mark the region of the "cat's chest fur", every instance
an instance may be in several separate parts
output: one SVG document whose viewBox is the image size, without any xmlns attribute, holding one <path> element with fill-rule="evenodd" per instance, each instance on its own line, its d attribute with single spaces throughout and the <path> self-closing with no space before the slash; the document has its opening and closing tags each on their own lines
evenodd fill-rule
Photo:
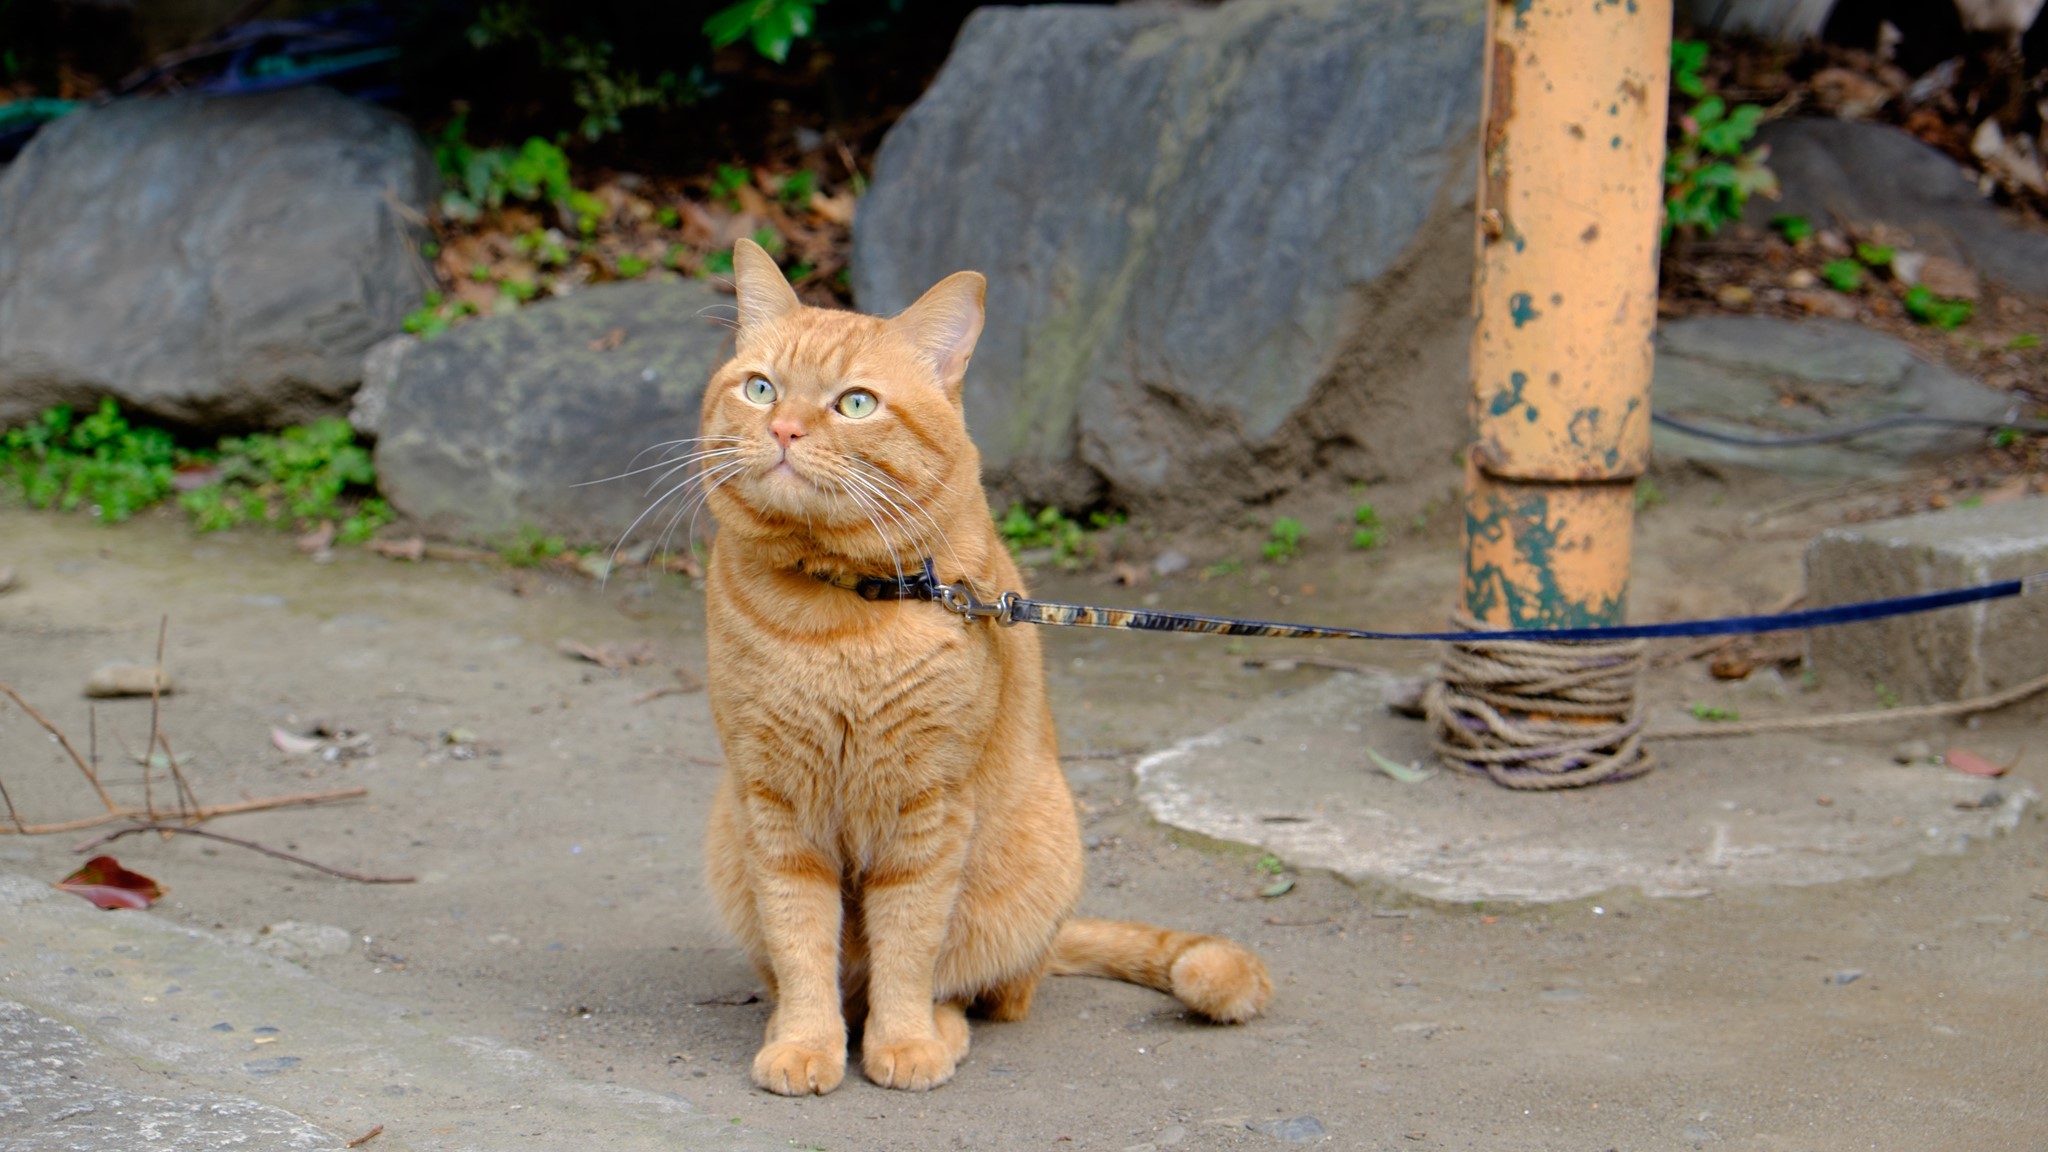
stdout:
<svg viewBox="0 0 2048 1152">
<path fill-rule="evenodd" d="M 791 603 L 743 594 L 713 599 L 708 655 L 713 708 L 727 741 L 746 743 L 747 759 L 770 785 L 838 806 L 858 795 L 881 800 L 959 781 L 986 742 L 1001 692 L 998 637 L 989 626 L 966 626 L 933 603 L 870 604 L 841 589 L 824 587 Z"/>
</svg>

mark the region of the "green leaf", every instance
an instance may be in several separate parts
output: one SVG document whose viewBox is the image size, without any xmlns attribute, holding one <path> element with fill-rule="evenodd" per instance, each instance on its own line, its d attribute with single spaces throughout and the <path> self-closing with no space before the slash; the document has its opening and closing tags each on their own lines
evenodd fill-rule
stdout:
<svg viewBox="0 0 2048 1152">
<path fill-rule="evenodd" d="M 1866 265 L 1875 268 L 1890 267 L 1896 254 L 1894 248 L 1860 241 L 1855 248 L 1856 258 Z"/>
<path fill-rule="evenodd" d="M 1821 277 L 1835 290 L 1845 293 L 1856 293 L 1862 288 L 1866 277 L 1865 266 L 1849 258 L 1838 258 L 1825 263 L 1820 271 Z"/>
<path fill-rule="evenodd" d="M 1382 773 L 1401 783 L 1416 783 L 1429 779 L 1434 773 L 1416 765 L 1404 765 L 1385 756 L 1372 747 L 1366 749 L 1369 758 Z"/>
<path fill-rule="evenodd" d="M 1283 877 L 1261 889 L 1258 894 L 1264 898 L 1274 898 L 1285 895 L 1295 887 L 1295 880 L 1290 877 Z"/>
</svg>

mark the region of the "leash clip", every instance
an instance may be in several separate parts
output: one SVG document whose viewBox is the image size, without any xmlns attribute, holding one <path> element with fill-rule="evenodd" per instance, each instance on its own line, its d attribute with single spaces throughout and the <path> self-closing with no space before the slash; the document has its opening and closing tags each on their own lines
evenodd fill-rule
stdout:
<svg viewBox="0 0 2048 1152">
<path fill-rule="evenodd" d="M 1005 626 L 1014 625 L 1013 612 L 1017 594 L 1013 592 L 1004 592 L 993 602 L 982 602 L 977 600 L 967 585 L 937 583 L 935 589 L 938 601 L 945 608 L 966 620 L 991 619 Z"/>
</svg>

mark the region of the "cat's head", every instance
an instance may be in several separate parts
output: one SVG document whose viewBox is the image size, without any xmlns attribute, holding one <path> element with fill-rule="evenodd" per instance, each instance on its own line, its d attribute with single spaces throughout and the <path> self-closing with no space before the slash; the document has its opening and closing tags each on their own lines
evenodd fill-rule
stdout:
<svg viewBox="0 0 2048 1152">
<path fill-rule="evenodd" d="M 942 521 L 965 493 L 985 517 L 977 454 L 966 430 L 961 398 L 964 373 L 983 324 L 984 277 L 963 271 L 946 278 L 899 315 L 885 319 L 803 305 L 769 254 L 751 241 L 740 240 L 733 257 L 738 302 L 737 353 L 713 375 L 703 399 L 702 450 L 717 453 L 703 463 L 710 506 L 723 531 L 758 537 L 803 533 L 818 545 L 848 555 L 913 557 L 933 554 Z"/>
</svg>

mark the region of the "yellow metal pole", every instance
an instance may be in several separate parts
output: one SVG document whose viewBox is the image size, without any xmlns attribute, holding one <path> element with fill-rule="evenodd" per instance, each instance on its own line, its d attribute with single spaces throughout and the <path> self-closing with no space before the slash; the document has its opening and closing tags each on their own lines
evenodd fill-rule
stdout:
<svg viewBox="0 0 2048 1152">
<path fill-rule="evenodd" d="M 1473 392 L 1465 501 L 1467 541 L 1463 607 L 1483 624 L 1521 628 L 1621 623 L 1629 572 L 1634 480 L 1646 469 L 1650 446 L 1649 398 L 1672 13 L 1671 0 L 1506 0 L 1490 4 L 1472 367 Z"/>
</svg>

